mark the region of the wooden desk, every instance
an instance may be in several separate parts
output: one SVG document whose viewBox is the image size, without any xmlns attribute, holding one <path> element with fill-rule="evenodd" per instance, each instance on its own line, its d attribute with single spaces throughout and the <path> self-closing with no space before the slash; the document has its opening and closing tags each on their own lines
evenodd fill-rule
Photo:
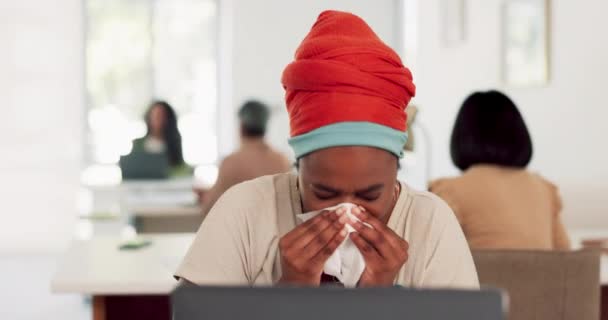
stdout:
<svg viewBox="0 0 608 320">
<path fill-rule="evenodd" d="M 603 254 L 600 259 L 600 273 L 601 295 L 601 320 L 608 320 L 608 254 Z M 575 229 L 569 230 L 569 234 L 573 248 L 577 249 L 582 247 L 582 241 L 586 239 L 591 239 L 604 238 L 608 237 L 608 229 Z"/>
<path fill-rule="evenodd" d="M 135 319 L 171 319 L 169 295 L 177 284 L 173 274 L 194 238 L 194 234 L 164 234 L 142 236 L 152 241 L 152 245 L 136 250 L 118 250 L 119 245 L 123 242 L 119 237 L 109 236 L 100 236 L 84 241 L 75 241 L 65 255 L 52 281 L 51 288 L 53 293 L 79 293 L 93 296 L 93 320 Z"/>
</svg>

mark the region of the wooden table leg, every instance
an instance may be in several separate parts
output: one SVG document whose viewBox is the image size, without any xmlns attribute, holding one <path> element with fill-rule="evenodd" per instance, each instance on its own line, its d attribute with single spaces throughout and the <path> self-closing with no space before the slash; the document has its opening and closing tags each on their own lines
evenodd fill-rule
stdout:
<svg viewBox="0 0 608 320">
<path fill-rule="evenodd" d="M 603 285 L 601 289 L 601 303 L 600 301 L 601 314 L 600 319 L 603 320 L 608 320 L 608 285 Z"/>
<path fill-rule="evenodd" d="M 171 310 L 170 297 L 167 295 L 124 295 L 120 296 L 106 296 L 103 303 L 105 314 L 103 320 L 131 320 L 135 319 L 158 320 L 171 320 Z"/>
<path fill-rule="evenodd" d="M 105 297 L 103 296 L 93 296 L 92 309 L 93 320 L 106 320 L 106 310 Z"/>
<path fill-rule="evenodd" d="M 166 295 L 136 295 L 114 296 L 101 296 L 97 295 L 92 297 L 92 316 L 93 320 L 130 320 L 135 319 L 158 320 L 171 320 L 171 312 L 170 297 Z"/>
</svg>

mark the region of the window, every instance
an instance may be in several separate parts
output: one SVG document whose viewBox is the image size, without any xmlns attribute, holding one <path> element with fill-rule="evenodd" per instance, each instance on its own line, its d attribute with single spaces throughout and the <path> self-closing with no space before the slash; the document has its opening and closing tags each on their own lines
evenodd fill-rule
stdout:
<svg viewBox="0 0 608 320">
<path fill-rule="evenodd" d="M 217 160 L 217 132 L 216 128 L 217 98 L 217 4 L 215 0 L 86 0 L 86 68 L 87 112 L 87 165 L 116 164 L 121 156 L 130 153 L 131 141 L 145 134 L 144 112 L 153 99 L 167 100 L 175 109 L 178 115 L 185 161 L 192 166 L 214 164 Z"/>
</svg>

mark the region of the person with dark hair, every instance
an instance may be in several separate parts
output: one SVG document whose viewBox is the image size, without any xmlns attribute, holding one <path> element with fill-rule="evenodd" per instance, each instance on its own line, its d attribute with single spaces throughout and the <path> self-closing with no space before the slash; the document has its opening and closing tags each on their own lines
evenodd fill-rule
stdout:
<svg viewBox="0 0 608 320">
<path fill-rule="evenodd" d="M 268 107 L 259 101 L 251 100 L 244 103 L 238 113 L 240 128 L 240 136 L 241 144 L 239 149 L 225 158 L 220 164 L 217 181 L 214 186 L 209 189 L 194 189 L 198 196 L 203 216 L 205 216 L 221 195 L 232 186 L 242 182 L 263 176 L 287 172 L 291 170 L 291 163 L 285 156 L 271 148 L 264 140 L 270 115 Z"/>
<path fill-rule="evenodd" d="M 154 101 L 149 106 L 144 116 L 147 130 L 145 136 L 133 141 L 133 151 L 142 151 L 152 153 L 164 153 L 167 155 L 169 164 L 171 167 L 171 172 L 174 174 L 179 171 L 183 171 L 189 168 L 185 163 L 183 157 L 181 135 L 178 128 L 177 121 L 177 115 L 173 108 L 165 101 Z"/>
<path fill-rule="evenodd" d="M 526 169 L 532 157 L 533 151 L 531 138 L 523 117 L 511 99 L 499 91 L 475 92 L 465 100 L 457 116 L 452 133 L 450 150 L 453 164 L 464 172 L 460 177 L 440 179 L 431 183 L 430 190 L 444 199 L 453 209 L 472 248 L 481 249 L 491 248 L 502 249 L 569 249 L 569 240 L 560 218 L 561 202 L 557 187 L 536 174 Z"/>
<path fill-rule="evenodd" d="M 238 113 L 238 117 L 240 121 L 241 136 L 253 138 L 258 137 L 264 137 L 270 114 L 268 107 L 259 101 L 249 100 L 243 104 Z"/>
<path fill-rule="evenodd" d="M 212 285 L 270 286 L 274 285 L 319 286 L 323 284 L 366 287 L 390 287 L 397 285 L 412 287 L 479 288 L 477 275 L 470 251 L 458 222 L 445 202 L 431 193 L 417 191 L 397 180 L 398 163 L 407 140 L 407 118 L 405 110 L 416 91 L 411 72 L 403 64 L 400 57 L 376 35 L 363 19 L 350 13 L 325 10 L 318 18 L 296 52 L 295 60 L 284 69 L 282 80 L 289 119 L 291 137 L 288 141 L 299 164 L 298 171 L 259 178 L 236 185 L 222 195 L 203 222 L 194 241 L 176 273 L 183 283 Z"/>
</svg>

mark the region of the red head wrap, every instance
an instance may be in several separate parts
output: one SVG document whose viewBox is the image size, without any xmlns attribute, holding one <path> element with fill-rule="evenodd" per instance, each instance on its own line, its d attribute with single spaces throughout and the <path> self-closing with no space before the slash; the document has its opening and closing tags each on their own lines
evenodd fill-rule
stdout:
<svg viewBox="0 0 608 320">
<path fill-rule="evenodd" d="M 349 13 L 333 11 L 325 11 L 319 15 L 318 19 L 296 52 L 294 61 L 286 67 L 281 80 L 286 91 L 286 102 L 290 118 L 291 136 L 297 136 L 324 126 L 340 122 L 370 122 L 386 126 L 401 131 L 406 131 L 406 117 L 405 108 L 415 93 L 411 72 L 404 67 L 399 57 L 391 48 L 384 44 L 365 22 L 359 17 Z"/>
</svg>

